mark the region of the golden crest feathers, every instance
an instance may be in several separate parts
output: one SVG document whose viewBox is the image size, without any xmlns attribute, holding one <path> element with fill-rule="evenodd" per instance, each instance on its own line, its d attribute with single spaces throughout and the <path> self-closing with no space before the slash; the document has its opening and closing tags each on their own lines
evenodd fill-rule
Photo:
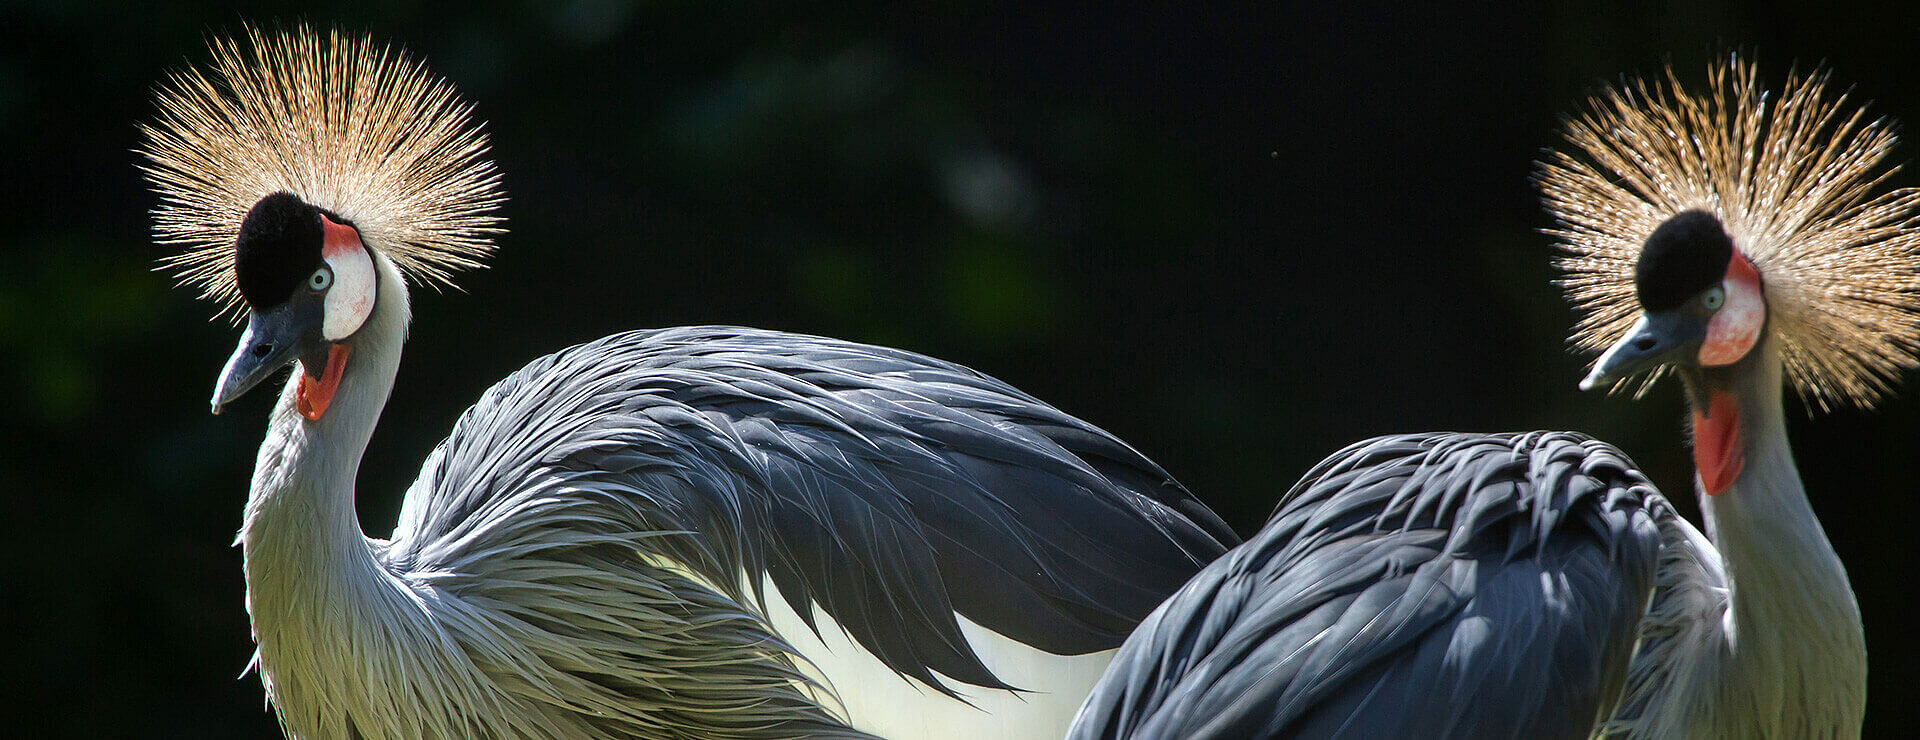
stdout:
<svg viewBox="0 0 1920 740">
<path fill-rule="evenodd" d="M 1920 190 L 1873 193 L 1897 168 L 1882 165 L 1897 140 L 1890 121 L 1866 119 L 1863 109 L 1848 106 L 1846 94 L 1828 95 L 1828 74 L 1792 75 L 1776 98 L 1759 85 L 1755 64 L 1733 57 L 1710 66 L 1705 94 L 1689 92 L 1669 69 L 1663 82 L 1640 81 L 1610 89 L 1591 101 L 1589 111 L 1566 122 L 1564 134 L 1572 149 L 1552 152 L 1541 165 L 1537 180 L 1557 225 L 1548 232 L 1559 240 L 1562 286 L 1581 314 L 1570 341 L 1580 349 L 1599 352 L 1623 337 L 1638 315 L 1633 269 L 1644 241 L 1667 217 L 1696 208 L 1714 214 L 1762 277 L 1769 312 L 1768 329 L 1780 350 L 1787 376 L 1804 399 L 1822 410 L 1842 401 L 1867 408 L 1888 392 L 1900 373 L 1919 365 L 1920 335 Z"/>
<path fill-rule="evenodd" d="M 156 95 L 160 114 L 152 125 L 144 125 L 146 166 L 141 167 L 162 202 L 154 211 L 156 241 L 182 249 L 161 262 L 184 284 L 194 285 L 229 312 L 239 312 L 233 246 L 244 215 L 264 196 L 284 190 L 354 223 L 364 242 L 388 257 L 412 281 L 448 285 L 453 270 L 480 267 L 502 219 L 490 213 L 504 200 L 495 168 L 485 158 L 487 139 L 449 83 L 432 76 L 400 51 L 333 31 L 323 36 L 304 25 L 271 35 L 249 27 L 244 48 L 236 40 L 213 40 L 211 76 L 195 69 L 173 74 Z"/>
</svg>

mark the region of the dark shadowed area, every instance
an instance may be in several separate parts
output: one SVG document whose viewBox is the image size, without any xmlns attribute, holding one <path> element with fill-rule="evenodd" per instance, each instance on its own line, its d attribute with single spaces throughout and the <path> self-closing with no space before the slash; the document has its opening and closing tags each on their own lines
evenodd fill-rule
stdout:
<svg viewBox="0 0 1920 740">
<path fill-rule="evenodd" d="M 215 418 L 207 399 L 240 331 L 156 271 L 135 125 L 154 116 L 149 90 L 171 70 L 206 62 L 205 39 L 252 22 L 305 19 L 401 43 L 457 86 L 487 123 L 507 193 L 508 232 L 490 269 L 460 276 L 461 292 L 416 291 L 413 340 L 360 478 L 360 518 L 369 534 L 387 533 L 422 458 L 484 387 L 541 354 L 627 328 L 736 323 L 893 345 L 976 367 L 1114 432 L 1165 466 L 1245 534 L 1314 461 L 1363 436 L 1429 430 L 1575 429 L 1616 442 L 1692 512 L 1691 477 L 1677 384 L 1662 384 L 1639 403 L 1575 390 L 1588 360 L 1564 349 L 1572 314 L 1552 284 L 1550 239 L 1528 176 L 1562 115 L 1620 74 L 1655 74 L 1669 58 L 1690 77 L 1729 48 L 1756 52 L 1771 80 L 1821 61 L 1876 114 L 1920 122 L 1920 4 L 1685 2 L 1468 2 L 1442 10 L 1401 2 L 1192 4 L 932 3 L 918 7 L 599 0 L 506 3 L 388 2 L 233 4 L 8 0 L 0 9 L 0 469 L 0 606 L 8 723 L 34 736 L 264 737 L 277 732 L 250 659 L 236 531 L 271 393 L 255 392 Z M 1808 491 L 1850 573 L 1865 616 L 1872 665 L 1868 736 L 1900 736 L 1920 718 L 1920 661 L 1908 599 L 1915 575 L 1920 391 L 1873 412 L 1797 413 L 1793 430 Z"/>
</svg>

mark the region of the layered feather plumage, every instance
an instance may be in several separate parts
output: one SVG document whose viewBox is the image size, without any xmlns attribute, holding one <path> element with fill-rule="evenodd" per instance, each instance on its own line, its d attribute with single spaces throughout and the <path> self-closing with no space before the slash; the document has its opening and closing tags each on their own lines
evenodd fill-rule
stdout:
<svg viewBox="0 0 1920 740">
<path fill-rule="evenodd" d="M 1777 97 L 1765 90 L 1751 61 L 1731 57 L 1709 68 L 1705 93 L 1689 91 L 1670 69 L 1663 81 L 1633 80 L 1593 98 L 1589 112 L 1567 121 L 1564 134 L 1572 149 L 1550 153 L 1537 176 L 1562 249 L 1563 287 L 1582 315 L 1571 340 L 1578 348 L 1598 353 L 1622 338 L 1640 313 L 1634 291 L 1634 266 L 1646 237 L 1668 217 L 1696 208 L 1714 214 L 1762 276 L 1769 307 L 1770 332 L 1777 338 L 1790 382 L 1808 403 L 1823 409 L 1843 402 L 1866 408 L 1887 393 L 1900 372 L 1920 364 L 1920 222 L 1915 221 L 1920 189 L 1875 193 L 1896 168 L 1884 164 L 1896 141 L 1893 125 L 1850 105 L 1846 94 L 1831 95 L 1826 73 L 1792 74 Z"/>
<path fill-rule="evenodd" d="M 330 406 L 319 416 L 298 410 L 307 375 L 288 380 L 268 424 L 241 533 L 259 670 L 288 734 L 300 737 L 512 737 L 777 738 L 925 734 L 949 737 L 1055 736 L 1112 650 L 1150 608 L 1238 539 L 1163 470 L 1104 432 L 972 370 L 902 351 L 751 329 L 698 328 L 622 334 L 554 354 L 499 383 L 463 416 L 410 490 L 391 541 L 365 539 L 353 507 L 360 460 L 391 390 L 410 319 L 407 284 L 440 281 L 488 253 L 500 195 L 483 137 L 449 87 L 388 47 L 303 29 L 214 44 L 213 73 L 181 72 L 160 95 L 161 117 L 147 132 L 148 175 L 162 196 L 157 233 L 185 250 L 166 264 L 237 313 L 233 242 L 246 213 L 263 197 L 283 190 L 355 227 L 378 274 L 378 295 L 362 328 L 332 343 L 352 348 Z"/>
<path fill-rule="evenodd" d="M 1138 738 L 1404 737 L 1451 738 L 1585 737 L 1619 700 L 1637 625 L 1653 590 L 1665 503 L 1619 450 L 1573 433 L 1494 434 L 1431 433 L 1377 438 L 1357 443 L 1323 461 L 1294 486 L 1261 532 L 1200 572 L 1136 628 L 1077 717 L 1069 738 Z"/>
<path fill-rule="evenodd" d="M 214 39 L 211 75 L 196 68 L 174 73 L 156 95 L 160 113 L 152 125 L 143 126 L 146 177 L 162 200 L 154 212 L 156 240 L 182 250 L 162 261 L 183 282 L 222 304 L 224 312 L 238 316 L 240 298 L 233 271 L 234 241 L 246 212 L 265 195 L 285 191 L 351 222 L 366 243 L 389 257 L 410 281 L 448 286 L 453 271 L 481 266 L 502 219 L 492 213 L 504 199 L 493 164 L 484 158 L 488 140 L 452 87 L 394 48 L 333 31 L 323 35 L 304 25 L 272 34 L 249 27 L 244 40 Z"/>
</svg>

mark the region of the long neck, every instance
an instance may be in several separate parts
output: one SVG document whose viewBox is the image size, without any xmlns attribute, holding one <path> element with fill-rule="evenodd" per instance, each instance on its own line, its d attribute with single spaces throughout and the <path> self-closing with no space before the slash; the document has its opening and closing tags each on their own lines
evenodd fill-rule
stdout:
<svg viewBox="0 0 1920 740">
<path fill-rule="evenodd" d="M 395 380 L 410 314 L 404 284 L 390 262 L 376 255 L 381 287 L 375 308 L 363 327 L 350 339 L 352 352 L 332 402 L 321 419 L 310 421 L 295 411 L 295 393 L 302 369 L 294 368 L 270 416 L 268 430 L 259 453 L 240 541 L 248 557 L 249 588 L 258 588 L 297 574 L 259 571 L 256 561 L 282 561 L 298 567 L 348 565 L 370 560 L 370 550 L 358 526 L 354 503 L 355 478 L 363 455 Z M 299 577 L 318 575 L 308 571 Z"/>
<path fill-rule="evenodd" d="M 1730 373 L 1730 385 L 1740 409 L 1746 464 L 1727 492 L 1701 498 L 1708 531 L 1720 552 L 1730 588 L 1730 607 L 1724 618 L 1725 646 L 1719 714 L 1746 713 L 1763 733 L 1789 737 L 1858 736 L 1865 706 L 1866 654 L 1860 614 L 1844 568 L 1808 502 L 1787 438 L 1779 356 L 1771 341 Z"/>
<path fill-rule="evenodd" d="M 375 255 L 380 284 L 375 310 L 350 341 L 353 349 L 333 400 L 321 419 L 309 422 L 296 411 L 293 397 L 300 370 L 296 368 L 271 414 L 266 437 L 260 449 L 239 543 L 244 550 L 249 609 L 260 650 L 257 660 L 282 719 L 304 734 L 334 734 L 304 724 L 326 710 L 300 706 L 306 697 L 332 693 L 316 686 L 353 673 L 325 662 L 351 642 L 362 619 L 380 611 L 369 607 L 397 596 L 393 580 L 376 561 L 373 550 L 358 526 L 354 503 L 355 481 L 360 461 L 394 382 L 409 319 L 406 290 L 399 274 L 385 258 Z"/>
</svg>

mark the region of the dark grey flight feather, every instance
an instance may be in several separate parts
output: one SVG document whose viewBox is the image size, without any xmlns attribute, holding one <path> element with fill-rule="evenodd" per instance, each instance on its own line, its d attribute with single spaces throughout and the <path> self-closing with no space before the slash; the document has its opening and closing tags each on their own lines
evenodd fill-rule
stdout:
<svg viewBox="0 0 1920 740">
<path fill-rule="evenodd" d="M 952 614 L 1051 653 L 1080 654 L 1116 647 L 1147 612 L 1236 541 L 1230 530 L 1159 467 L 1110 435 L 979 372 L 907 352 L 815 337 L 732 327 L 691 327 L 620 334 L 539 359 L 489 390 L 429 457 L 386 554 L 395 569 L 417 572 L 456 571 L 482 554 L 513 546 L 513 532 L 528 526 L 598 529 L 610 540 L 683 566 L 744 604 L 756 604 L 763 594 L 737 592 L 744 572 L 753 591 L 767 573 L 802 618 L 812 619 L 812 601 L 892 669 L 949 692 L 931 671 L 982 687 L 1006 688 L 969 648 Z"/>
<path fill-rule="evenodd" d="M 1437 434 L 1382 437 L 1351 446 L 1323 462 L 1296 484 L 1261 533 L 1205 569 L 1145 621 L 1127 642 L 1075 721 L 1072 738 L 1500 738 L 1587 737 L 1619 700 L 1639 623 L 1653 591 L 1662 536 L 1655 520 L 1666 503 L 1618 449 L 1573 433 Z"/>
</svg>

